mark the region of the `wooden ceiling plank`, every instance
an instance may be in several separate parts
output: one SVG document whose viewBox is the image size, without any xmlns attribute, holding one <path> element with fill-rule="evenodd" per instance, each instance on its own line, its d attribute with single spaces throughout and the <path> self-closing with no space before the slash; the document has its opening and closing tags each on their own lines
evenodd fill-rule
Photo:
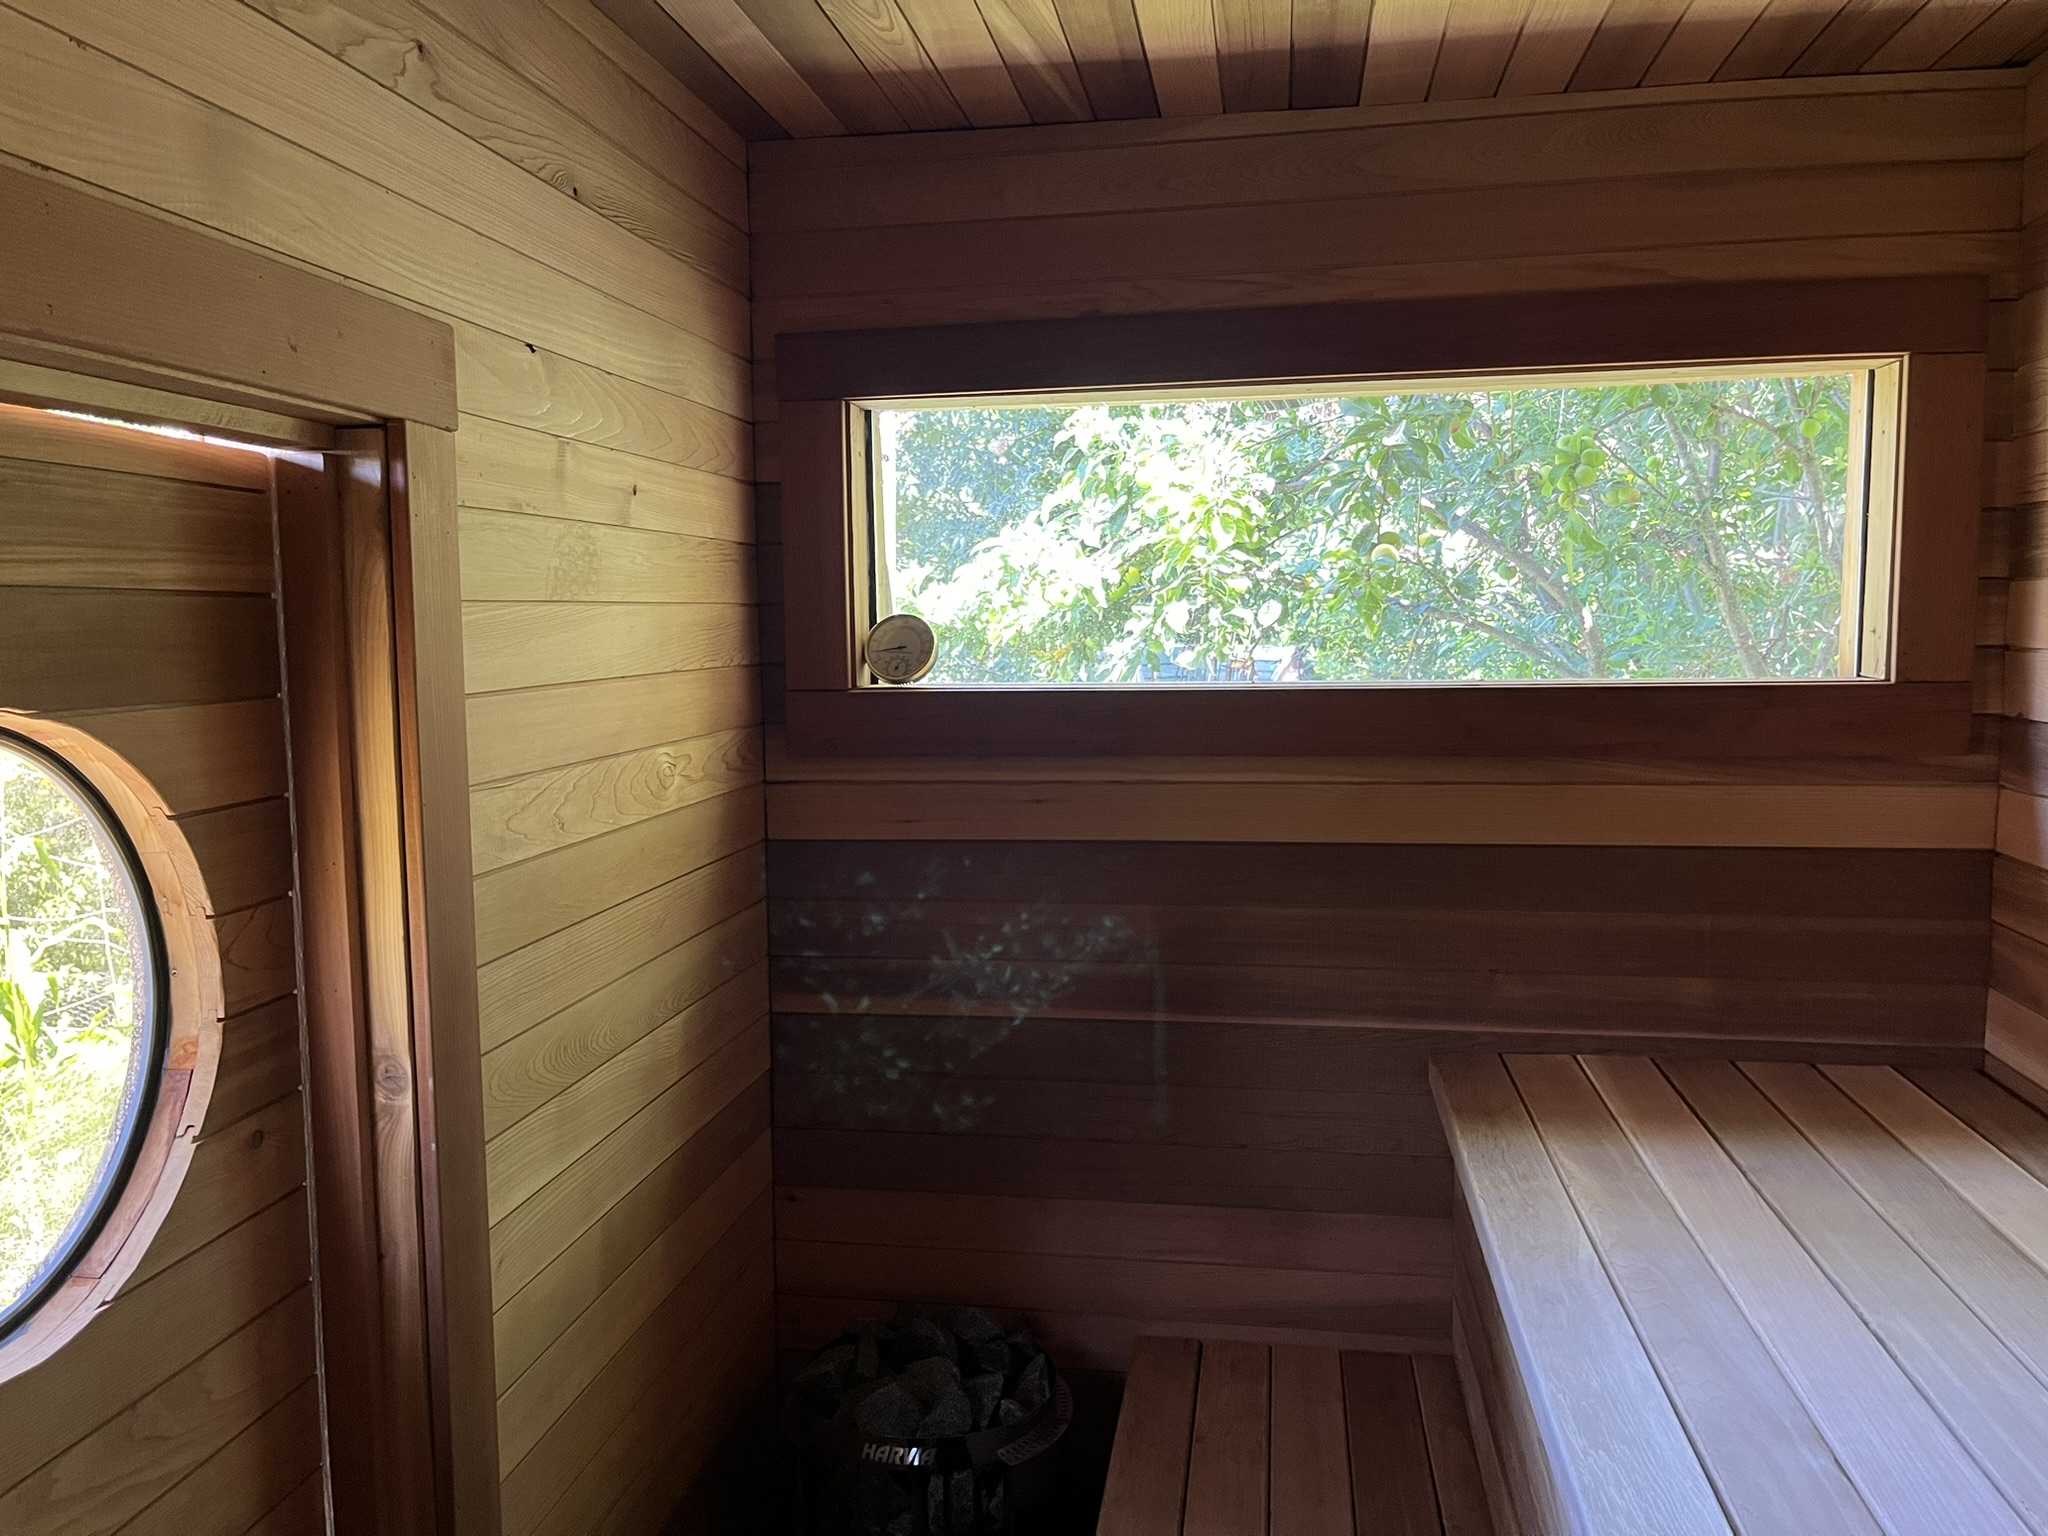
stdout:
<svg viewBox="0 0 2048 1536">
<path fill-rule="evenodd" d="M 1093 114 L 1070 48 L 1051 0 L 977 0 L 978 8 L 1035 123 L 1087 121 Z"/>
<path fill-rule="evenodd" d="M 853 134 L 902 132 L 909 126 L 815 0 L 734 0 L 773 47 L 827 105 L 837 119 Z"/>
<path fill-rule="evenodd" d="M 847 128 L 734 0 L 655 0 L 660 9 L 695 42 L 775 121 L 797 138 L 842 135 Z"/>
<path fill-rule="evenodd" d="M 680 69 L 680 52 L 702 52 L 685 37 L 681 47 L 673 46 L 676 30 L 649 0 L 544 0 L 550 9 L 608 59 L 736 165 L 745 166 L 747 136 L 727 116 L 716 90 L 702 89 L 686 80 L 687 70 Z M 727 85 L 738 116 L 750 118 L 762 109 L 732 82 Z M 750 125 L 769 132 L 773 125 L 762 112 L 762 121 Z"/>
<path fill-rule="evenodd" d="M 1850 0 L 1785 72 L 1792 76 L 1835 75 L 1857 72 L 1907 24 L 1920 6 L 1920 0 Z"/>
<path fill-rule="evenodd" d="M 1927 70 L 2001 8 L 2001 0 L 1929 0 L 1898 32 L 1862 65 L 1863 72 L 1877 73 Z"/>
<path fill-rule="evenodd" d="M 1688 0 L 1615 0 L 1596 30 L 1569 83 L 1568 90 L 1579 91 L 1633 88 L 1639 84 L 1685 14 Z"/>
<path fill-rule="evenodd" d="M 1229 111 L 1286 110 L 1290 100 L 1292 15 L 1290 0 L 1214 0 L 1214 18 L 1224 110 Z"/>
<path fill-rule="evenodd" d="M 2038 0 L 2007 0 L 2004 5 L 1937 61 L 1936 68 L 1945 70 L 1994 67 L 2031 58 L 2043 40 L 2043 15 Z"/>
<path fill-rule="evenodd" d="M 1366 41 L 1374 0 L 1294 0 L 1291 106 L 1298 109 L 1349 107 L 1357 105 L 1363 68 Z"/>
<path fill-rule="evenodd" d="M 1427 98 L 1444 32 L 1451 0 L 1377 0 L 1371 18 L 1359 99 L 1362 106 L 1420 102 Z"/>
<path fill-rule="evenodd" d="M 912 129 L 949 129 L 969 126 L 967 117 L 946 86 L 910 24 L 894 0 L 816 0 L 851 49 Z"/>
<path fill-rule="evenodd" d="M 1713 80 L 1731 53 L 1765 8 L 1765 0 L 1694 0 L 1640 81 L 1645 86 L 1706 83 Z"/>
<path fill-rule="evenodd" d="M 1451 0 L 1429 89 L 1429 100 L 1472 100 L 1492 97 L 1498 92 L 1509 61 L 1514 52 L 1530 10 L 1529 0 Z"/>
<path fill-rule="evenodd" d="M 1610 0 L 1533 0 L 1497 92 L 1503 98 L 1556 94 L 1568 89 L 1608 10 Z"/>
<path fill-rule="evenodd" d="M 1845 0 L 1771 0 L 1714 75 L 1717 80 L 1780 78 L 1844 8 Z"/>
<path fill-rule="evenodd" d="M 1161 117 L 1193 117 L 1219 115 L 1225 110 L 1225 94 L 1220 64 L 1216 13 L 1208 0 L 1133 0 Z"/>
<path fill-rule="evenodd" d="M 1052 0 L 1095 115 L 1102 119 L 1146 118 L 1159 113 L 1132 0 Z"/>
<path fill-rule="evenodd" d="M 983 17 L 968 0 L 897 0 L 934 66 L 974 127 L 1017 126 L 1033 120 Z"/>
</svg>

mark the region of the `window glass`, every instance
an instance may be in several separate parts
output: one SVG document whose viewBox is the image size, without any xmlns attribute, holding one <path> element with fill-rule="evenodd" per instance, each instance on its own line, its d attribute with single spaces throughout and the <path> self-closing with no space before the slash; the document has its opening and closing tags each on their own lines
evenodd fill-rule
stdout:
<svg viewBox="0 0 2048 1536">
<path fill-rule="evenodd" d="M 875 614 L 917 613 L 937 632 L 936 683 L 1285 683 L 1289 682 L 1790 679 L 1882 675 L 1883 589 L 1864 569 L 1866 547 L 1888 566 L 1891 546 L 1867 526 L 1874 382 L 1883 365 L 1836 364 L 1391 385 L 1219 398 L 1116 397 L 875 406 L 870 412 Z"/>
<path fill-rule="evenodd" d="M 154 1079 L 156 965 L 143 888 L 128 847 L 92 794 L 38 750 L 0 733 L 0 939 L 4 939 L 4 973 L 0 973 L 0 1335 L 27 1312 L 82 1253 L 118 1191 Z"/>
</svg>

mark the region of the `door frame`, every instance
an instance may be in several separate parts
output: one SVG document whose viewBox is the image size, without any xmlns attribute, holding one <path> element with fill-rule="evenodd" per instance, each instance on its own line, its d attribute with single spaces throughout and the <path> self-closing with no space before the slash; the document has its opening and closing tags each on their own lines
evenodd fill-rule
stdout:
<svg viewBox="0 0 2048 1536">
<path fill-rule="evenodd" d="M 329 1509 L 335 1531 L 495 1536 L 501 1523 L 456 516 L 454 337 L 450 325 L 238 244 L 28 171 L 0 168 L 0 398 L 241 437 L 272 448 L 298 884 L 313 1240 Z"/>
</svg>

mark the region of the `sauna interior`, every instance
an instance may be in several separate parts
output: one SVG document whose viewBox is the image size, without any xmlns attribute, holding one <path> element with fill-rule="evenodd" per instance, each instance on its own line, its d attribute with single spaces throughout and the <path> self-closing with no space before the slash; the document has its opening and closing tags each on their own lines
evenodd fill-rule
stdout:
<svg viewBox="0 0 2048 1536">
<path fill-rule="evenodd" d="M 2048 0 L 0 0 L 0 1504 L 0 1533 L 947 1536 L 2048 1536 L 2048 307 Z"/>
</svg>

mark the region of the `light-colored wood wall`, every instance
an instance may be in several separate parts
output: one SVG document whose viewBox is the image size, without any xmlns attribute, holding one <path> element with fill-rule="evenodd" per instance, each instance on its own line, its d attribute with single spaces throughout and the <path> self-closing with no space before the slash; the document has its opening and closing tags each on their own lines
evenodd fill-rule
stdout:
<svg viewBox="0 0 2048 1536">
<path fill-rule="evenodd" d="M 213 449 L 0 405 L 0 602 L 8 639 L 0 651 L 0 697 L 8 706 L 55 714 L 95 734 L 133 762 L 163 795 L 196 856 L 212 902 L 227 1004 L 220 1074 L 183 1187 L 137 1273 L 103 1314 L 49 1361 L 0 1387 L 0 1530 L 28 1531 L 241 1533 L 310 1486 L 317 1510 L 320 1452 L 294 947 L 293 859 L 277 660 L 268 461 L 258 453 Z"/>
<path fill-rule="evenodd" d="M 2048 234 L 2048 73 L 2030 70 L 2027 103 L 2020 297 L 2017 309 L 2015 386 L 2001 450 L 2010 491 L 2001 552 L 2009 582 L 2002 637 L 2005 643 L 2001 767 L 1994 877 L 1992 968 L 1986 1027 L 1991 1071 L 2039 1102 L 2048 1105 L 2048 268 L 2043 261 Z"/>
<path fill-rule="evenodd" d="M 829 763 L 769 751 L 780 1341 L 800 1347 L 883 1297 L 982 1300 L 1033 1313 L 1071 1363 L 1115 1363 L 1144 1327 L 1446 1342 L 1449 1169 L 1423 1078 L 1433 1048 L 1655 1039 L 1661 1049 L 1977 1059 L 1985 986 L 2003 587 L 1994 547 L 1985 588 L 1979 752 L 1953 761 L 1718 763 L 1450 762 Z M 773 412 L 772 341 L 777 332 L 1685 281 L 1981 272 L 1994 291 L 1993 437 L 2012 414 L 2023 78 L 1988 73 L 1713 86 L 1517 101 L 754 145 L 752 158 L 758 410 Z M 764 595 L 776 594 L 773 442 L 761 431 Z"/>
<path fill-rule="evenodd" d="M 0 8 L 0 159 L 239 241 L 447 319 L 458 339 L 462 553 L 506 1531 L 654 1530 L 769 1380 L 767 1045 L 749 434 L 745 170 L 739 141 L 585 0 L 188 0 L 112 7 L 86 0 L 25 0 Z"/>
</svg>

